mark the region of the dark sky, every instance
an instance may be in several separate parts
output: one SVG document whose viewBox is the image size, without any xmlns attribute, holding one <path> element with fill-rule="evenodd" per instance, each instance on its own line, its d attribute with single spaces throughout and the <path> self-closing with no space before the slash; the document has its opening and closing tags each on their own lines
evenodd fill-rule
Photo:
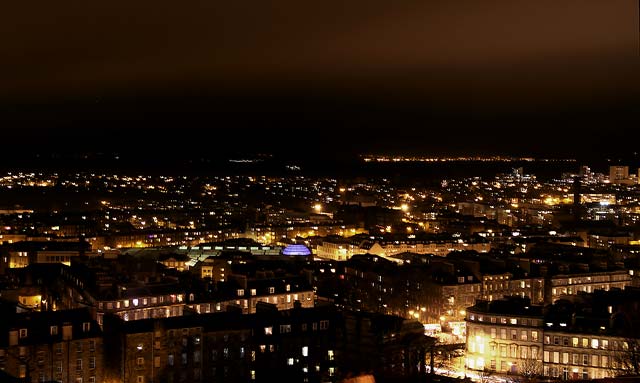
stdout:
<svg viewBox="0 0 640 383">
<path fill-rule="evenodd" d="M 638 0 L 516 0 L 292 1 L 143 0 L 131 1 L 8 2 L 0 15 L 0 122 L 5 135 L 21 144 L 9 148 L 64 146 L 74 138 L 88 149 L 114 148 L 130 150 L 148 146 L 258 150 L 311 152 L 409 151 L 428 154 L 501 153 L 568 156 L 613 155 L 634 151 L 638 141 L 640 78 Z"/>
</svg>

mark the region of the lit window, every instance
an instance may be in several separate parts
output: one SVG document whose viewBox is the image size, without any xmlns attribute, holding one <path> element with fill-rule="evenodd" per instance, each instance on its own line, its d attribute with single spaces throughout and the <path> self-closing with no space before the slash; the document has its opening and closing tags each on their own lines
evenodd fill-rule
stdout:
<svg viewBox="0 0 640 383">
<path fill-rule="evenodd" d="M 288 358 L 288 360 L 287 364 L 289 365 L 293 365 L 294 363 L 294 359 L 292 358 Z"/>
<path fill-rule="evenodd" d="M 266 335 L 272 335 L 273 328 L 271 327 L 266 327 L 264 328 L 265 334 Z"/>
<path fill-rule="evenodd" d="M 303 346 L 302 349 L 302 355 L 306 357 L 307 355 L 308 357 L 308 346 Z"/>
</svg>

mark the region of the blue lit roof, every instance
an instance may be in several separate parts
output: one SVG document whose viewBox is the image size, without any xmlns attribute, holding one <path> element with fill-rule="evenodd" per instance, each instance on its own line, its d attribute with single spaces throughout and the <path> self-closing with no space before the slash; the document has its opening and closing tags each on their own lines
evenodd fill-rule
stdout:
<svg viewBox="0 0 640 383">
<path fill-rule="evenodd" d="M 305 245 L 295 244 L 291 244 L 293 245 L 288 245 L 283 251 L 284 255 L 305 256 L 311 255 L 311 251 Z"/>
</svg>

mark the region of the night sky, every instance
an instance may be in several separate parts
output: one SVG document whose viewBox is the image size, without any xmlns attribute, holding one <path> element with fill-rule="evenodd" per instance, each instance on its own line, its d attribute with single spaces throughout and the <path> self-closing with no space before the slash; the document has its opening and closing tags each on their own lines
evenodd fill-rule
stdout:
<svg viewBox="0 0 640 383">
<path fill-rule="evenodd" d="M 637 0 L 603 0 L 377 1 L 203 1 L 176 2 L 143 0 L 132 2 L 48 2 L 36 5 L 13 1 L 5 6 L 0 19 L 0 121 L 6 141 L 20 141 L 4 150 L 8 153 L 47 149 L 71 150 L 172 151 L 245 152 L 257 151 L 325 155 L 335 153 L 386 152 L 432 154 L 492 153 L 555 156 L 617 156 L 631 154 L 639 144 L 640 48 Z"/>
</svg>

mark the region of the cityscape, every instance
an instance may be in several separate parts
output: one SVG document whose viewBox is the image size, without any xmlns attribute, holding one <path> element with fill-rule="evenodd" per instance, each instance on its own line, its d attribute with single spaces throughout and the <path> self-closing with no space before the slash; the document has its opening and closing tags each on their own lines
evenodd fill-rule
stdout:
<svg viewBox="0 0 640 383">
<path fill-rule="evenodd" d="M 0 383 L 562 383 L 640 383 L 640 5 L 639 0 L 509 0 L 295 1 L 137 0 L 133 2 L 7 2 L 0 19 Z"/>
<path fill-rule="evenodd" d="M 255 381 L 330 382 L 366 381 L 389 382 L 448 381 L 503 382 L 610 379 L 640 375 L 637 359 L 640 286 L 640 170 L 636 165 L 611 164 L 599 170 L 570 159 L 436 158 L 435 163 L 497 163 L 506 170 L 492 175 L 451 177 L 422 182 L 386 176 L 306 176 L 303 166 L 286 165 L 290 175 L 169 175 L 74 171 L 7 172 L 1 176 L 0 255 L 3 342 L 0 348 L 0 365 L 3 381 L 32 382 L 248 382 Z M 526 170 L 558 162 L 565 169 L 551 177 L 540 177 Z M 355 160 L 368 164 L 366 155 Z"/>
</svg>

